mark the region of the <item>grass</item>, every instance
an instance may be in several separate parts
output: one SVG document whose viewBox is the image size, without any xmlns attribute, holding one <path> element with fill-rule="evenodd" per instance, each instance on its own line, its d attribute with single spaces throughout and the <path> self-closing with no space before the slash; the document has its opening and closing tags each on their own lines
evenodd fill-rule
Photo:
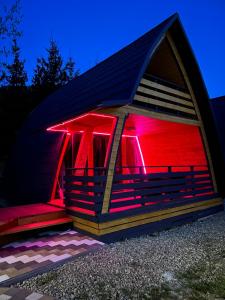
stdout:
<svg viewBox="0 0 225 300">
<path fill-rule="evenodd" d="M 205 255 L 204 259 L 196 265 L 184 271 L 180 271 L 174 274 L 173 281 L 164 283 L 157 286 L 145 286 L 141 289 L 122 288 L 120 292 L 111 291 L 107 283 L 101 280 L 97 280 L 96 288 L 95 292 L 99 300 L 121 299 L 150 300 L 202 300 L 225 299 L 225 249 L 220 250 L 220 252 L 215 251 L 209 245 L 204 248 Z M 38 278 L 36 284 L 38 286 L 48 285 L 50 282 L 55 280 L 58 276 L 57 272 L 49 272 Z M 88 292 L 84 288 L 77 298 L 71 295 L 71 299 L 81 299 L 86 300 L 90 299 Z"/>
<path fill-rule="evenodd" d="M 57 272 L 51 272 L 47 273 L 40 277 L 37 277 L 36 282 L 37 280 L 37 285 L 40 286 L 42 286 L 48 284 L 52 281 L 56 279 L 58 277 Z"/>
<path fill-rule="evenodd" d="M 224 251 L 223 251 L 215 256 L 207 251 L 206 260 L 202 261 L 197 265 L 189 269 L 184 272 L 179 272 L 177 275 L 177 279 L 179 282 L 180 286 L 181 287 L 177 290 L 178 294 L 183 294 L 182 299 L 195 300 L 218 299 L 216 298 L 225 299 L 225 266 Z"/>
</svg>

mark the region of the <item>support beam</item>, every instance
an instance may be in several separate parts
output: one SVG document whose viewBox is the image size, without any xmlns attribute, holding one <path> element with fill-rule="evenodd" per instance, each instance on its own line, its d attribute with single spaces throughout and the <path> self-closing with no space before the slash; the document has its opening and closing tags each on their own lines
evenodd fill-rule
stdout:
<svg viewBox="0 0 225 300">
<path fill-rule="evenodd" d="M 82 136 L 78 152 L 74 166 L 74 168 L 84 168 L 86 167 L 86 163 L 88 159 L 88 154 L 91 154 L 91 147 L 93 147 L 93 132 L 85 131 Z M 76 173 L 76 175 L 83 175 L 83 170 L 77 170 Z"/>
<path fill-rule="evenodd" d="M 126 114 L 121 114 L 118 118 L 116 126 L 114 133 L 114 137 L 112 145 L 110 158 L 109 163 L 106 185 L 105 190 L 103 201 L 102 212 L 102 214 L 108 213 L 110 201 L 114 173 L 116 162 L 119 147 L 122 134 L 126 118 Z"/>
<path fill-rule="evenodd" d="M 200 126 L 200 122 L 197 120 L 179 117 L 177 116 L 170 115 L 163 113 L 157 112 L 131 105 L 127 105 L 125 106 L 113 108 L 107 108 L 96 110 L 100 113 L 110 114 L 115 116 L 119 116 L 120 113 L 127 113 L 141 115 L 152 118 L 174 122 L 184 124 L 192 125 L 196 126 Z"/>
<path fill-rule="evenodd" d="M 58 164 L 54 180 L 53 185 L 51 196 L 50 200 L 54 200 L 56 195 L 57 186 L 59 179 L 59 175 L 61 170 L 62 164 L 65 154 L 69 141 L 71 136 L 66 134 L 62 149 L 60 155 L 58 162 Z"/>
<path fill-rule="evenodd" d="M 180 68 L 183 75 L 193 102 L 196 113 L 200 122 L 200 130 L 202 134 L 203 142 L 205 149 L 212 177 L 214 188 L 216 193 L 218 191 L 213 165 L 209 148 L 206 134 L 201 116 L 200 111 L 198 107 L 197 101 L 188 76 L 184 67 L 183 63 L 175 45 L 171 36 L 168 32 L 166 36 L 168 40 L 172 50 L 176 58 Z"/>
</svg>

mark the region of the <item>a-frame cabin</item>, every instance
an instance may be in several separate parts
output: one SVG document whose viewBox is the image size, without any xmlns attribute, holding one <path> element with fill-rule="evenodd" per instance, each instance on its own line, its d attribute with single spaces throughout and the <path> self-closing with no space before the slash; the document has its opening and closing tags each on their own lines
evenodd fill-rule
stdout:
<svg viewBox="0 0 225 300">
<path fill-rule="evenodd" d="M 222 209 L 222 202 L 218 190 L 223 193 L 221 189 L 219 155 L 207 93 L 197 64 L 177 14 L 175 14 L 129 45 L 85 73 L 46 99 L 30 116 L 20 133 L 10 165 L 7 172 L 9 186 L 14 181 L 14 189 L 10 199 L 23 199 L 24 203 L 39 202 L 62 203 L 66 208 L 68 215 L 72 216 L 75 228 L 89 233 L 103 240 L 111 240 L 139 234 L 145 231 L 150 232 L 193 220 L 216 212 Z"/>
</svg>

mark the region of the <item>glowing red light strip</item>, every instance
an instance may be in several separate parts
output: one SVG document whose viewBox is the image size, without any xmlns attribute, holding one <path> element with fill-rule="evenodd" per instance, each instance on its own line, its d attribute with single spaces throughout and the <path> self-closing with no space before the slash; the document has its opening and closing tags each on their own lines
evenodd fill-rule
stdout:
<svg viewBox="0 0 225 300">
<path fill-rule="evenodd" d="M 136 139 L 138 147 L 140 154 L 143 167 L 145 175 L 147 172 L 146 171 L 144 159 L 140 144 L 138 136 L 136 136 Z"/>
<path fill-rule="evenodd" d="M 106 115 L 102 114 L 90 113 L 86 114 L 80 116 L 66 121 L 50 127 L 46 129 L 48 130 L 46 131 L 54 131 L 69 132 L 67 129 L 56 129 L 57 127 L 62 126 L 69 123 L 73 122 L 88 116 L 95 116 L 105 118 L 109 118 L 113 119 L 116 117 L 114 116 Z"/>
<path fill-rule="evenodd" d="M 53 186 L 50 200 L 54 200 L 55 198 L 55 197 L 57 186 L 59 176 L 62 164 L 65 153 L 70 139 L 70 135 L 68 134 L 67 133 L 63 146 L 59 159 L 57 168 L 53 184 Z"/>
<path fill-rule="evenodd" d="M 116 117 L 114 116 L 101 114 L 91 113 L 87 114 L 89 115 L 101 117 L 114 119 Z"/>
<path fill-rule="evenodd" d="M 47 131 L 58 132 L 70 133 L 69 132 L 69 131 L 65 129 L 55 129 L 53 128 L 56 126 L 47 128 Z"/>
<path fill-rule="evenodd" d="M 136 138 L 136 136 L 129 135 L 123 134 L 122 137 L 125 137 Z"/>
<path fill-rule="evenodd" d="M 145 166 L 144 158 L 143 155 L 140 144 L 138 137 L 139 136 L 135 136 L 123 134 L 122 137 L 126 137 L 135 138 L 137 143 L 138 149 L 140 154 L 143 167 L 145 175 L 147 172 Z M 93 134 L 100 135 L 110 135 L 109 133 L 95 132 L 93 132 Z"/>
<path fill-rule="evenodd" d="M 98 135 L 112 135 L 109 133 L 97 132 L 93 132 L 93 134 Z"/>
<path fill-rule="evenodd" d="M 98 132 L 93 132 L 93 134 L 98 135 L 107 135 L 108 136 L 112 134 L 108 133 Z M 122 137 L 125 137 L 136 138 L 136 136 L 129 135 L 123 134 Z"/>
</svg>

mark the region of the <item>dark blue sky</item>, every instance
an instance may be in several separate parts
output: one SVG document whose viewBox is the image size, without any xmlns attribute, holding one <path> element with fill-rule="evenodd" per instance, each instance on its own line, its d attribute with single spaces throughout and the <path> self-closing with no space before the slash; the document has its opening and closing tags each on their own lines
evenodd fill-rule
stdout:
<svg viewBox="0 0 225 300">
<path fill-rule="evenodd" d="M 210 97 L 225 95 L 225 0 L 119 0 L 110 1 L 104 0 L 22 0 L 23 23 L 22 24 L 23 36 L 20 41 L 23 56 L 26 60 L 26 69 L 31 77 L 37 57 L 44 54 L 50 38 L 54 38 L 57 42 L 65 59 L 71 55 L 75 60 L 79 69 L 83 72 L 140 36 L 173 13 L 178 12 L 180 16 L 200 66 Z M 6 0 L 9 4 L 13 0 Z"/>
</svg>

